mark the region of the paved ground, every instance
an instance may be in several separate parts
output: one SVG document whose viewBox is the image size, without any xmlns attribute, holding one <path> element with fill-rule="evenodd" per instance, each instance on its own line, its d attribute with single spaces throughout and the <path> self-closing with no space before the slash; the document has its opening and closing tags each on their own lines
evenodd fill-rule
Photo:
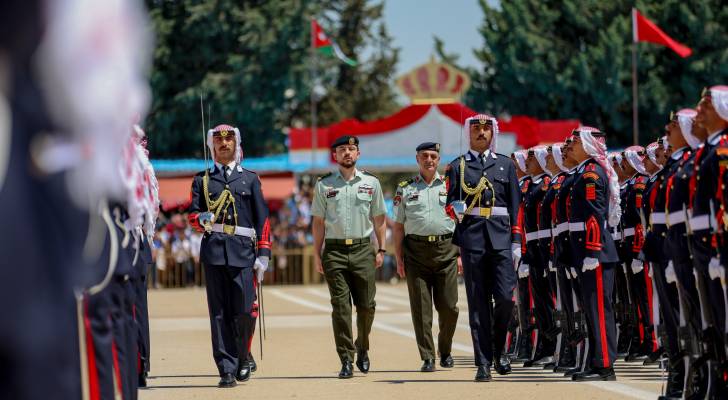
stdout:
<svg viewBox="0 0 728 400">
<path fill-rule="evenodd" d="M 562 376 L 537 369 L 514 368 L 514 373 L 505 377 L 495 375 L 495 381 L 488 383 L 473 383 L 472 349 L 467 322 L 467 306 L 462 286 L 460 293 L 460 318 L 454 341 L 453 355 L 456 361 L 455 368 L 427 374 L 419 372 L 420 363 L 410 319 L 406 286 L 378 284 L 377 313 L 371 339 L 371 372 L 364 376 L 355 369 L 355 378 L 348 380 L 336 379 L 340 365 L 334 349 L 327 287 L 323 286 L 266 287 L 265 298 L 267 333 L 262 361 L 256 336 L 253 353 L 258 361 L 258 371 L 250 381 L 231 389 L 218 389 L 216 385 L 219 378 L 212 359 L 205 289 L 165 290 L 151 291 L 149 297 L 151 321 L 152 367 L 149 388 L 141 391 L 140 400 L 170 399 L 229 399 L 255 395 L 256 399 L 310 398 L 323 399 L 371 399 L 480 398 L 484 396 L 513 399 L 537 396 L 542 399 L 655 399 L 662 386 L 661 375 L 657 368 L 619 362 L 616 367 L 618 382 L 574 383 Z"/>
</svg>

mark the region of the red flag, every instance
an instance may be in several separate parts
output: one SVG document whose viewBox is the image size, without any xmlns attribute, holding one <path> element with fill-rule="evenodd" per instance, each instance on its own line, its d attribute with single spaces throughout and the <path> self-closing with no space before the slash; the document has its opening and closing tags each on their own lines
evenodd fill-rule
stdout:
<svg viewBox="0 0 728 400">
<path fill-rule="evenodd" d="M 689 56 L 692 54 L 692 50 L 688 47 L 674 40 L 665 33 L 656 25 L 651 21 L 645 17 L 635 8 L 633 8 L 632 18 L 633 26 L 633 40 L 635 43 L 640 42 L 648 42 L 661 45 L 668 47 L 684 58 Z"/>
<path fill-rule="evenodd" d="M 312 44 L 315 49 L 332 45 L 332 43 L 316 20 L 312 19 L 311 22 L 311 27 L 313 35 L 312 36 L 313 42 Z"/>
</svg>

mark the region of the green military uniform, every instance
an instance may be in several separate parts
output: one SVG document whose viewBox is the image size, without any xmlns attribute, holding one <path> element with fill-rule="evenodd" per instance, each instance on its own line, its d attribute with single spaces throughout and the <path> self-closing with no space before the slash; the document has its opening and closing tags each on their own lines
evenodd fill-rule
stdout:
<svg viewBox="0 0 728 400">
<path fill-rule="evenodd" d="M 313 216 L 322 217 L 325 222 L 325 246 L 322 257 L 324 273 L 329 288 L 333 310 L 332 320 L 337 352 L 342 362 L 354 361 L 354 351 L 368 351 L 369 345 L 368 337 L 372 326 L 375 310 L 375 252 L 369 239 L 373 231 L 372 218 L 385 214 L 386 210 L 379 180 L 374 176 L 366 172 L 356 170 L 354 178 L 346 182 L 339 171 L 325 175 L 316 184 L 311 212 Z M 352 339 L 351 312 L 352 299 L 357 311 L 357 329 L 358 337 L 355 344 Z"/>
<path fill-rule="evenodd" d="M 447 192 L 444 180 L 437 172 L 432 182 L 428 185 L 420 175 L 399 184 L 394 200 L 395 221 L 404 225 L 405 237 L 403 244 L 403 254 L 413 322 L 419 351 L 422 360 L 435 360 L 435 350 L 432 334 L 432 308 L 433 300 L 439 315 L 438 349 L 442 357 L 450 354 L 459 312 L 457 305 L 458 294 L 457 285 L 457 248 L 450 242 L 456 223 L 446 211 Z"/>
</svg>

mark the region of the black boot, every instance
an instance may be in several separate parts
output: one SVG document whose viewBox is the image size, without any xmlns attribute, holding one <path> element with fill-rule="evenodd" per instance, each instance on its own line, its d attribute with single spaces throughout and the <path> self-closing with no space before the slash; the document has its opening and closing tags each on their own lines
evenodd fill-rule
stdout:
<svg viewBox="0 0 728 400">
<path fill-rule="evenodd" d="M 519 362 L 524 362 L 530 359 L 531 349 L 529 337 L 531 335 L 527 333 L 520 334 L 516 355 L 514 361 Z"/>
<path fill-rule="evenodd" d="M 682 357 L 678 356 L 670 359 L 668 366 L 668 372 L 667 383 L 664 395 L 657 398 L 661 400 L 682 399 L 685 374 L 684 361 Z"/>
<path fill-rule="evenodd" d="M 435 360 L 433 359 L 427 359 L 423 361 L 423 364 L 420 370 L 422 372 L 434 372 L 435 370 Z"/>
<path fill-rule="evenodd" d="M 239 381 L 243 382 L 249 380 L 249 379 L 251 375 L 251 370 L 249 364 L 246 359 L 246 361 L 241 361 L 235 376 L 236 380 Z"/>
<path fill-rule="evenodd" d="M 494 358 L 495 368 L 496 372 L 500 375 L 506 375 L 511 374 L 512 370 L 510 363 L 510 359 L 505 355 L 500 355 L 494 354 Z"/>
<path fill-rule="evenodd" d="M 252 353 L 249 352 L 247 358 L 249 366 L 251 372 L 256 372 L 257 370 L 257 364 L 253 357 Z"/>
</svg>

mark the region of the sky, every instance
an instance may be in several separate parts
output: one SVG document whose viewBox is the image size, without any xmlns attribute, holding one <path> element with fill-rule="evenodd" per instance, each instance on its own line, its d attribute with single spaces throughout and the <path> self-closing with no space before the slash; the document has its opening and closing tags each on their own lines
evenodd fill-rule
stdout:
<svg viewBox="0 0 728 400">
<path fill-rule="evenodd" d="M 478 32 L 478 27 L 482 24 L 483 14 L 477 0 L 384 0 L 384 17 L 387 28 L 394 41 L 394 46 L 400 48 L 400 60 L 396 70 L 398 76 L 428 61 L 431 55 L 435 55 L 434 46 L 434 36 L 441 38 L 445 44 L 445 52 L 459 55 L 459 64 L 466 66 L 480 66 L 472 50 L 482 46 L 483 42 L 482 36 Z"/>
</svg>

